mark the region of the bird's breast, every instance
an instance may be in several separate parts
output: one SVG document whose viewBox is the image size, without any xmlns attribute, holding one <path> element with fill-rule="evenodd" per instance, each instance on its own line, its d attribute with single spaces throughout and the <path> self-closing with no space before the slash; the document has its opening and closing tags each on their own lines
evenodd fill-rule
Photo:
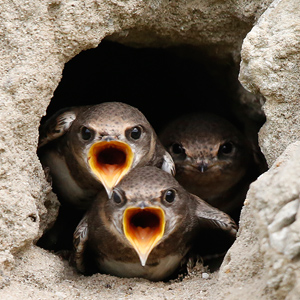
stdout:
<svg viewBox="0 0 300 300">
<path fill-rule="evenodd" d="M 63 201 L 73 205 L 77 208 L 86 208 L 92 199 L 95 195 L 96 191 L 92 190 L 88 190 L 82 189 L 72 175 L 63 156 L 54 151 L 48 151 L 43 157 L 43 165 L 49 167 L 53 183 L 53 189 L 58 195 L 60 201 Z"/>
<path fill-rule="evenodd" d="M 125 277 L 129 278 L 134 277 L 138 277 L 143 278 L 154 281 L 159 281 L 164 279 L 172 275 L 180 265 L 183 258 L 180 254 L 173 255 L 169 255 L 163 258 L 159 259 L 157 263 L 150 265 L 142 266 L 139 261 L 133 262 L 127 262 L 110 259 L 98 260 L 99 267 L 101 272 L 112 275 L 120 277 Z"/>
<path fill-rule="evenodd" d="M 218 198 L 221 195 L 225 193 L 241 179 L 241 174 L 234 172 L 224 172 L 220 169 L 216 168 L 207 170 L 203 172 L 203 173 L 195 169 L 185 168 L 176 174 L 176 178 L 181 185 L 191 193 L 194 194 L 207 201 L 210 199 Z"/>
</svg>

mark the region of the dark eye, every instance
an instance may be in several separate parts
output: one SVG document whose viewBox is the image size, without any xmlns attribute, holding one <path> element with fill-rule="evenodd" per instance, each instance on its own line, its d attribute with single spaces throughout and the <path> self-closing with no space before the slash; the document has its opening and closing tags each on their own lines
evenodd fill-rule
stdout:
<svg viewBox="0 0 300 300">
<path fill-rule="evenodd" d="M 93 131 L 89 129 L 86 127 L 82 127 L 81 130 L 81 135 L 83 140 L 87 140 L 91 139 L 92 135 L 93 135 Z"/>
<path fill-rule="evenodd" d="M 113 191 L 112 198 L 113 200 L 116 204 L 120 204 L 124 201 L 122 195 L 117 191 Z"/>
<path fill-rule="evenodd" d="M 222 144 L 219 149 L 219 153 L 224 154 L 230 154 L 233 150 L 233 146 L 232 142 L 227 142 L 223 144 Z"/>
<path fill-rule="evenodd" d="M 135 139 L 133 140 L 137 140 L 141 137 L 142 131 L 142 130 L 141 126 L 138 126 L 134 127 L 129 130 L 129 134 L 130 138 Z"/>
<path fill-rule="evenodd" d="M 167 190 L 164 195 L 164 200 L 168 202 L 169 203 L 170 203 L 174 202 L 176 193 L 175 192 L 173 189 L 169 189 L 171 190 Z"/>
<path fill-rule="evenodd" d="M 172 152 L 175 154 L 179 154 L 177 155 L 181 154 L 185 154 L 185 150 L 182 146 L 182 145 L 178 143 L 174 143 L 172 146 Z"/>
</svg>

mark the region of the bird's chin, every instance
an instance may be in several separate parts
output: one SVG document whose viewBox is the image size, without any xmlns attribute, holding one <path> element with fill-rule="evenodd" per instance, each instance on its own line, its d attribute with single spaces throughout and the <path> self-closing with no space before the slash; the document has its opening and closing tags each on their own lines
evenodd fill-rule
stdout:
<svg viewBox="0 0 300 300">
<path fill-rule="evenodd" d="M 178 168 L 178 172 L 177 173 L 189 175 L 203 176 L 202 177 L 214 175 L 214 176 L 222 171 L 223 166 L 224 168 L 223 164 L 219 164 L 215 163 L 216 164 L 210 164 L 205 167 L 206 168 L 201 169 L 198 165 L 191 164 L 179 165 L 175 167 Z"/>
<path fill-rule="evenodd" d="M 215 185 L 223 182 L 226 176 L 222 172 L 222 171 L 218 166 L 214 166 L 209 168 L 203 172 L 196 167 L 189 165 L 179 168 L 179 170 L 176 174 L 176 178 L 182 186 L 186 188 L 190 192 L 195 193 L 194 189 L 191 189 L 191 187 L 197 187 L 197 189 L 206 190 L 206 189 L 211 190 Z"/>
<path fill-rule="evenodd" d="M 129 207 L 124 211 L 123 218 L 123 228 L 125 236 L 137 253 L 139 257 L 142 266 L 145 266 L 149 255 L 155 246 L 159 243 L 162 238 L 164 234 L 165 228 L 165 214 L 163 210 L 159 207 L 148 207 L 144 208 L 134 207 Z"/>
<path fill-rule="evenodd" d="M 102 183 L 105 188 L 107 193 L 110 198 L 112 191 L 113 187 L 117 185 L 124 176 L 128 173 L 132 166 L 134 154 L 131 148 L 127 143 L 119 141 L 102 141 L 92 145 L 88 153 L 88 162 L 91 169 L 96 178 Z"/>
</svg>

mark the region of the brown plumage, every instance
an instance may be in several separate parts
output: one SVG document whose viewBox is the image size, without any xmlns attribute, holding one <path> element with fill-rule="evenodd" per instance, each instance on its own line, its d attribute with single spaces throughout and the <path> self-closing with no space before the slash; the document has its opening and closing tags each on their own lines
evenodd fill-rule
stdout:
<svg viewBox="0 0 300 300">
<path fill-rule="evenodd" d="M 82 210 L 86 210 L 92 202 L 99 191 L 105 189 L 109 197 L 114 186 L 120 182 L 124 176 L 134 168 L 149 165 L 156 166 L 173 174 L 175 167 L 171 157 L 158 140 L 155 132 L 143 114 L 137 109 L 124 103 L 116 102 L 108 102 L 93 106 L 75 107 L 67 108 L 59 111 L 51 117 L 41 126 L 38 153 L 43 166 L 51 178 L 54 191 L 62 204 L 59 216 L 54 228 L 47 233 L 40 241 L 40 245 L 48 249 L 57 250 L 71 246 L 72 234 L 82 215 Z"/>
<path fill-rule="evenodd" d="M 146 165 L 154 165 L 172 173 L 174 169 L 173 161 L 168 153 L 159 142 L 153 129 L 143 114 L 137 109 L 124 103 L 116 102 L 109 102 L 91 106 L 65 108 L 58 112 L 48 120 L 41 127 L 40 139 L 38 153 L 44 167 L 49 168 L 53 183 L 53 187 L 61 202 L 66 202 L 76 207 L 86 208 L 97 192 L 103 185 L 109 195 L 112 189 L 123 177 L 127 173 L 134 168 Z"/>
<path fill-rule="evenodd" d="M 197 113 L 183 116 L 172 122 L 164 129 L 160 136 L 162 142 L 172 156 L 176 167 L 176 178 L 188 191 L 197 195 L 212 205 L 230 214 L 237 220 L 250 183 L 258 176 L 258 169 L 254 161 L 253 151 L 251 146 L 239 130 L 238 130 L 228 121 L 216 115 L 205 113 Z"/>
<path fill-rule="evenodd" d="M 177 181 L 169 174 L 155 167 L 143 167 L 132 170 L 114 189 L 110 200 L 104 192 L 100 193 L 88 212 L 78 226 L 74 234 L 74 262 L 79 271 L 83 272 L 96 271 L 122 277 L 141 277 L 156 281 L 166 279 L 175 274 L 186 265 L 188 259 L 212 253 L 222 253 L 227 250 L 234 240 L 237 228 L 234 222 L 228 215 L 209 205 L 196 196 L 189 193 L 181 187 Z"/>
</svg>

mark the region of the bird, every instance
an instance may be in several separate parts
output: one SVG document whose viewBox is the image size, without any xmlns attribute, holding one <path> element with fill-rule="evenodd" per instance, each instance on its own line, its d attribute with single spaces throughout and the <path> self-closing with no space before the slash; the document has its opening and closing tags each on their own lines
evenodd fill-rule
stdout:
<svg viewBox="0 0 300 300">
<path fill-rule="evenodd" d="M 159 141 L 154 130 L 144 115 L 136 108 L 121 102 L 104 102 L 96 105 L 72 107 L 61 109 L 40 126 L 40 135 L 37 153 L 47 176 L 47 180 L 51 182 L 53 190 L 56 194 L 61 204 L 56 222 L 52 228 L 44 233 L 43 237 L 39 240 L 38 245 L 46 249 L 56 251 L 72 248 L 72 235 L 83 214 L 89 207 L 100 190 L 104 189 L 110 198 L 114 186 L 118 184 L 127 173 L 134 168 L 146 165 L 153 165 L 161 168 L 166 172 L 174 174 L 175 166 L 170 155 Z"/>
<path fill-rule="evenodd" d="M 153 165 L 161 168 L 167 172 L 173 173 L 175 169 L 174 163 L 170 155 L 161 144 L 154 130 L 143 114 L 136 108 L 122 102 L 104 102 L 97 105 L 65 108 L 59 111 L 51 117 L 41 126 L 38 150 L 38 154 L 43 166 L 47 170 L 52 182 L 54 190 L 57 194 L 60 201 L 75 207 L 86 209 L 101 188 L 104 188 L 110 197 L 113 187 L 133 168 L 146 165 Z"/>
<path fill-rule="evenodd" d="M 183 115 L 172 121 L 163 129 L 159 136 L 161 141 L 171 155 L 175 163 L 176 177 L 180 184 L 190 192 L 198 196 L 212 205 L 229 214 L 237 221 L 250 183 L 259 175 L 255 163 L 253 152 L 253 148 L 245 137 L 234 125 L 224 118 L 212 113 L 197 112 Z"/>
<path fill-rule="evenodd" d="M 173 176 L 154 166 L 144 166 L 133 170 L 113 189 L 112 198 L 108 197 L 106 193 L 100 192 L 88 211 L 78 225 L 73 236 L 74 251 L 70 262 L 83 274 L 91 274 L 97 272 L 120 277 L 139 277 L 154 281 L 167 280 L 177 274 L 178 271 L 185 267 L 188 261 L 195 260 L 203 255 L 226 252 L 235 239 L 237 227 L 234 221 L 225 213 L 211 206 L 196 196 L 186 191 Z"/>
</svg>

